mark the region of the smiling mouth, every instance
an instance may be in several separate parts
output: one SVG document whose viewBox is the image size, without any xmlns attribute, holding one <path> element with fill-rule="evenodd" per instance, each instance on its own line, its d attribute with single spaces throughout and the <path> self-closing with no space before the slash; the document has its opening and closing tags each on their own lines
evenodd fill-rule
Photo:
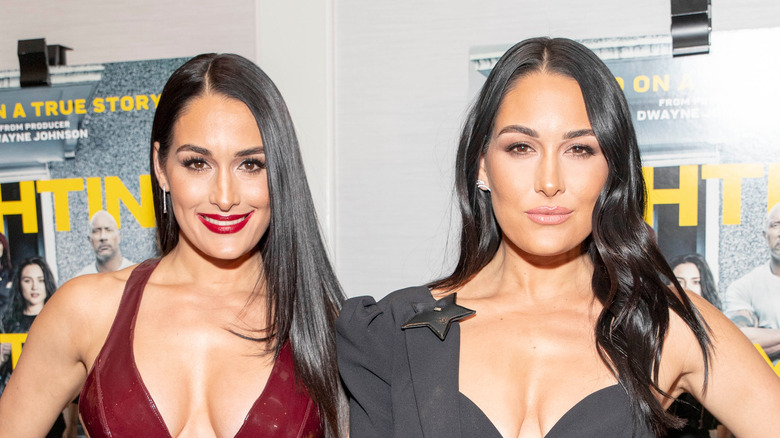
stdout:
<svg viewBox="0 0 780 438">
<path fill-rule="evenodd" d="M 233 220 L 220 220 L 207 216 L 202 216 L 203 220 L 212 224 L 219 226 L 230 226 L 235 225 L 243 221 L 246 216 L 241 216 L 240 218 Z"/>
<path fill-rule="evenodd" d="M 253 215 L 254 211 L 249 213 L 240 215 L 224 215 L 202 214 L 198 214 L 198 217 L 205 226 L 211 231 L 218 234 L 231 234 L 236 233 L 242 229 L 248 222 L 249 218 Z"/>
</svg>

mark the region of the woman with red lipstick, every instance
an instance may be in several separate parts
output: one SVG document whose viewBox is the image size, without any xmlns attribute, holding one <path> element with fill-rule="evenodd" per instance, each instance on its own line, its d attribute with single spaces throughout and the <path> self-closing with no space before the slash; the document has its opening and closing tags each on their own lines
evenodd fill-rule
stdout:
<svg viewBox="0 0 780 438">
<path fill-rule="evenodd" d="M 346 411 L 336 365 L 334 323 L 343 296 L 324 249 L 291 118 L 282 98 L 272 81 L 253 63 L 236 55 L 206 54 L 191 59 L 173 73 L 162 92 L 152 125 L 150 164 L 160 257 L 117 272 L 78 277 L 64 285 L 33 326 L 16 372 L 0 402 L 0 436 L 39 437 L 59 407 L 78 394 L 80 417 L 90 437 L 129 436 L 344 437 L 342 424 Z"/>
<path fill-rule="evenodd" d="M 456 185 L 461 213 L 460 257 L 451 275 L 427 285 L 397 291 L 377 303 L 370 296 L 347 300 L 336 325 L 340 372 L 350 395 L 350 433 L 357 437 L 546 437 L 550 438 L 655 437 L 683 422 L 665 411 L 675 396 L 688 391 L 740 437 L 764 437 L 767 430 L 780 430 L 780 382 L 750 343 L 717 309 L 695 295 L 688 296 L 676 281 L 668 288 L 666 279 L 675 277 L 644 224 L 645 189 L 631 115 L 618 83 L 597 56 L 580 44 L 566 39 L 535 38 L 518 43 L 503 55 L 489 76 L 465 123 L 456 160 Z"/>
</svg>

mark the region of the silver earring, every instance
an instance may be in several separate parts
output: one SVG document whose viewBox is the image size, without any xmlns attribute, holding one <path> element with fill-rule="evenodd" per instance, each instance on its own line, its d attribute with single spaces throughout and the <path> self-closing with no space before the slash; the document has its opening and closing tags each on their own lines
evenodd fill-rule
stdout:
<svg viewBox="0 0 780 438">
<path fill-rule="evenodd" d="M 162 187 L 161 187 L 163 202 L 163 214 L 167 214 L 167 205 L 166 198 L 167 198 L 165 189 Z"/>
<path fill-rule="evenodd" d="M 476 183 L 477 188 L 484 192 L 488 192 L 489 193 L 491 191 L 489 187 L 485 184 L 485 182 L 481 180 L 477 180 Z"/>
</svg>

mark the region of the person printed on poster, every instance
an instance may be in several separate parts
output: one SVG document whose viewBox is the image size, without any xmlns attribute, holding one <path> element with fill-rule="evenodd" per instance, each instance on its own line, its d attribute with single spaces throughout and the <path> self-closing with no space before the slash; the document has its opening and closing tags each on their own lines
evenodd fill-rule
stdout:
<svg viewBox="0 0 780 438">
<path fill-rule="evenodd" d="M 10 299 L 11 282 L 11 278 L 13 271 L 10 255 L 10 250 L 8 241 L 4 234 L 0 232 L 0 316 L 3 313 Z"/>
<path fill-rule="evenodd" d="M 680 429 L 669 430 L 667 438 L 707 438 L 711 436 L 710 431 L 714 430 L 718 438 L 731 436 L 730 431 L 723 425 L 690 394 L 684 393 L 670 406 L 669 412 L 685 420 L 686 424 Z M 715 280 L 708 263 L 702 255 L 697 253 L 690 253 L 673 258 L 669 263 L 677 280 L 684 289 L 701 296 L 717 308 L 722 310 L 722 306 Z"/>
<path fill-rule="evenodd" d="M 123 257 L 120 249 L 121 234 L 116 221 L 112 215 L 103 209 L 94 214 L 90 220 L 88 227 L 88 234 L 87 238 L 90 243 L 95 256 L 95 261 L 84 266 L 75 276 L 81 276 L 81 275 L 116 271 L 131 266 L 135 263 Z"/>
<path fill-rule="evenodd" d="M 0 320 L 4 333 L 27 333 L 36 317 L 56 290 L 57 285 L 53 275 L 46 261 L 38 256 L 21 261 L 13 277 L 9 304 L 7 309 Z M 11 349 L 11 344 L 4 343 L 0 345 L 0 395 L 3 392 L 12 372 Z M 61 413 L 46 437 L 62 437 L 67 425 Z"/>
<path fill-rule="evenodd" d="M 770 252 L 770 259 L 768 264 L 762 264 L 735 281 L 727 288 L 724 300 L 724 312 L 743 332 L 753 343 L 760 345 L 771 361 L 776 364 L 780 358 L 780 202 L 772 207 L 768 215 L 762 233 Z"/>
</svg>

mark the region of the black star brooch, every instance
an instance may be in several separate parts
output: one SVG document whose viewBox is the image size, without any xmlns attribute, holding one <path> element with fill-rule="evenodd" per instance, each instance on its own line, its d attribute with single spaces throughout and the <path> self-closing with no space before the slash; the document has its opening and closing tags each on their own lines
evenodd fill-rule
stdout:
<svg viewBox="0 0 780 438">
<path fill-rule="evenodd" d="M 400 328 L 404 329 L 428 326 L 443 342 L 449 330 L 452 322 L 459 320 L 476 313 L 476 311 L 466 308 L 456 304 L 456 293 L 452 293 L 432 303 L 414 303 L 413 308 L 417 313 Z"/>
</svg>

